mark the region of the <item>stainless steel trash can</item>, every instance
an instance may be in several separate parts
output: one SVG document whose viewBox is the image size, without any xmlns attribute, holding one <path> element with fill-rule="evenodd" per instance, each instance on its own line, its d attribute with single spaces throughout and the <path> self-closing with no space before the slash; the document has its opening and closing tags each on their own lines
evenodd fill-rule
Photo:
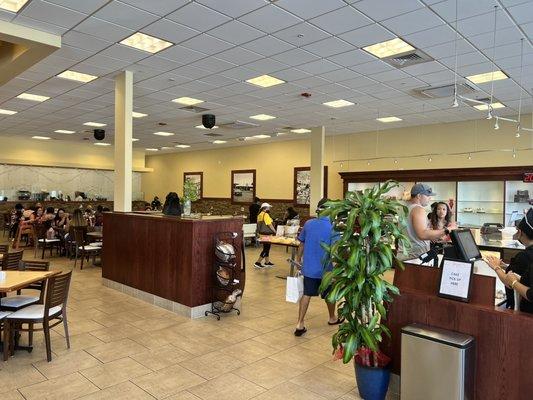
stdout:
<svg viewBox="0 0 533 400">
<path fill-rule="evenodd" d="M 400 391 L 402 400 L 469 400 L 473 399 L 475 364 L 475 341 L 472 336 L 419 324 L 411 324 L 401 329 L 401 362 Z"/>
</svg>

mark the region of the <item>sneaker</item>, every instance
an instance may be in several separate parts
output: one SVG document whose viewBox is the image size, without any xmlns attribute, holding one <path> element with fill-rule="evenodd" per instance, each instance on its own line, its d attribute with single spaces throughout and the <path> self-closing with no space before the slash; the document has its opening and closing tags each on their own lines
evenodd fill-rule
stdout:
<svg viewBox="0 0 533 400">
<path fill-rule="evenodd" d="M 262 269 L 266 267 L 264 266 L 259 262 L 255 262 L 254 264 L 254 268 Z"/>
<path fill-rule="evenodd" d="M 266 267 L 273 267 L 275 264 L 271 262 L 268 262 L 264 264 Z"/>
</svg>

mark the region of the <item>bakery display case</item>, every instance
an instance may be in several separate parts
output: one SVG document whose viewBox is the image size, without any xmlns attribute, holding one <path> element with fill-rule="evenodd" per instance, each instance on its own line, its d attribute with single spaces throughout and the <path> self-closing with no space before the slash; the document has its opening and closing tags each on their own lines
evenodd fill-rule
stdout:
<svg viewBox="0 0 533 400">
<path fill-rule="evenodd" d="M 457 183 L 457 221 L 460 226 L 471 227 L 480 227 L 487 223 L 502 223 L 504 211 L 504 181 L 461 181 Z"/>
<path fill-rule="evenodd" d="M 520 181 L 505 181 L 505 218 L 504 222 L 506 226 L 513 226 L 515 221 L 519 220 L 523 215 L 525 210 L 526 210 L 533 205 L 533 183 Z"/>
</svg>

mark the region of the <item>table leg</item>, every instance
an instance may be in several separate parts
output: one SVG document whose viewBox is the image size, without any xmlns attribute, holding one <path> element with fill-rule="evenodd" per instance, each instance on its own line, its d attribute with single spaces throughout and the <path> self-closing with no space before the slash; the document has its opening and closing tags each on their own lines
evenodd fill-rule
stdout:
<svg viewBox="0 0 533 400">
<path fill-rule="evenodd" d="M 294 262 L 296 258 L 296 254 L 297 248 L 293 246 L 289 246 L 291 247 L 291 255 L 290 259 L 288 259 L 290 266 L 289 272 L 289 276 L 294 276 L 294 267 L 295 263 Z M 286 276 L 276 275 L 276 278 L 282 279 L 286 280 Z"/>
</svg>

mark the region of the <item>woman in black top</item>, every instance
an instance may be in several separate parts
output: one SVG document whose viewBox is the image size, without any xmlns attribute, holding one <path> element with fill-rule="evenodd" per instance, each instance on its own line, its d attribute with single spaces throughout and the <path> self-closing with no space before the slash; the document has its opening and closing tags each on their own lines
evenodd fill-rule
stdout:
<svg viewBox="0 0 533 400">
<path fill-rule="evenodd" d="M 510 264 L 507 269 L 507 274 L 504 269 L 505 265 L 501 260 L 496 257 L 487 257 L 486 260 L 490 267 L 494 269 L 499 278 L 507 287 L 513 289 L 521 295 L 520 310 L 524 312 L 533 313 L 533 208 L 530 208 L 523 219 L 519 222 L 517 237 L 520 242 L 525 246 L 525 250 L 520 252 L 512 259 Z"/>
</svg>

